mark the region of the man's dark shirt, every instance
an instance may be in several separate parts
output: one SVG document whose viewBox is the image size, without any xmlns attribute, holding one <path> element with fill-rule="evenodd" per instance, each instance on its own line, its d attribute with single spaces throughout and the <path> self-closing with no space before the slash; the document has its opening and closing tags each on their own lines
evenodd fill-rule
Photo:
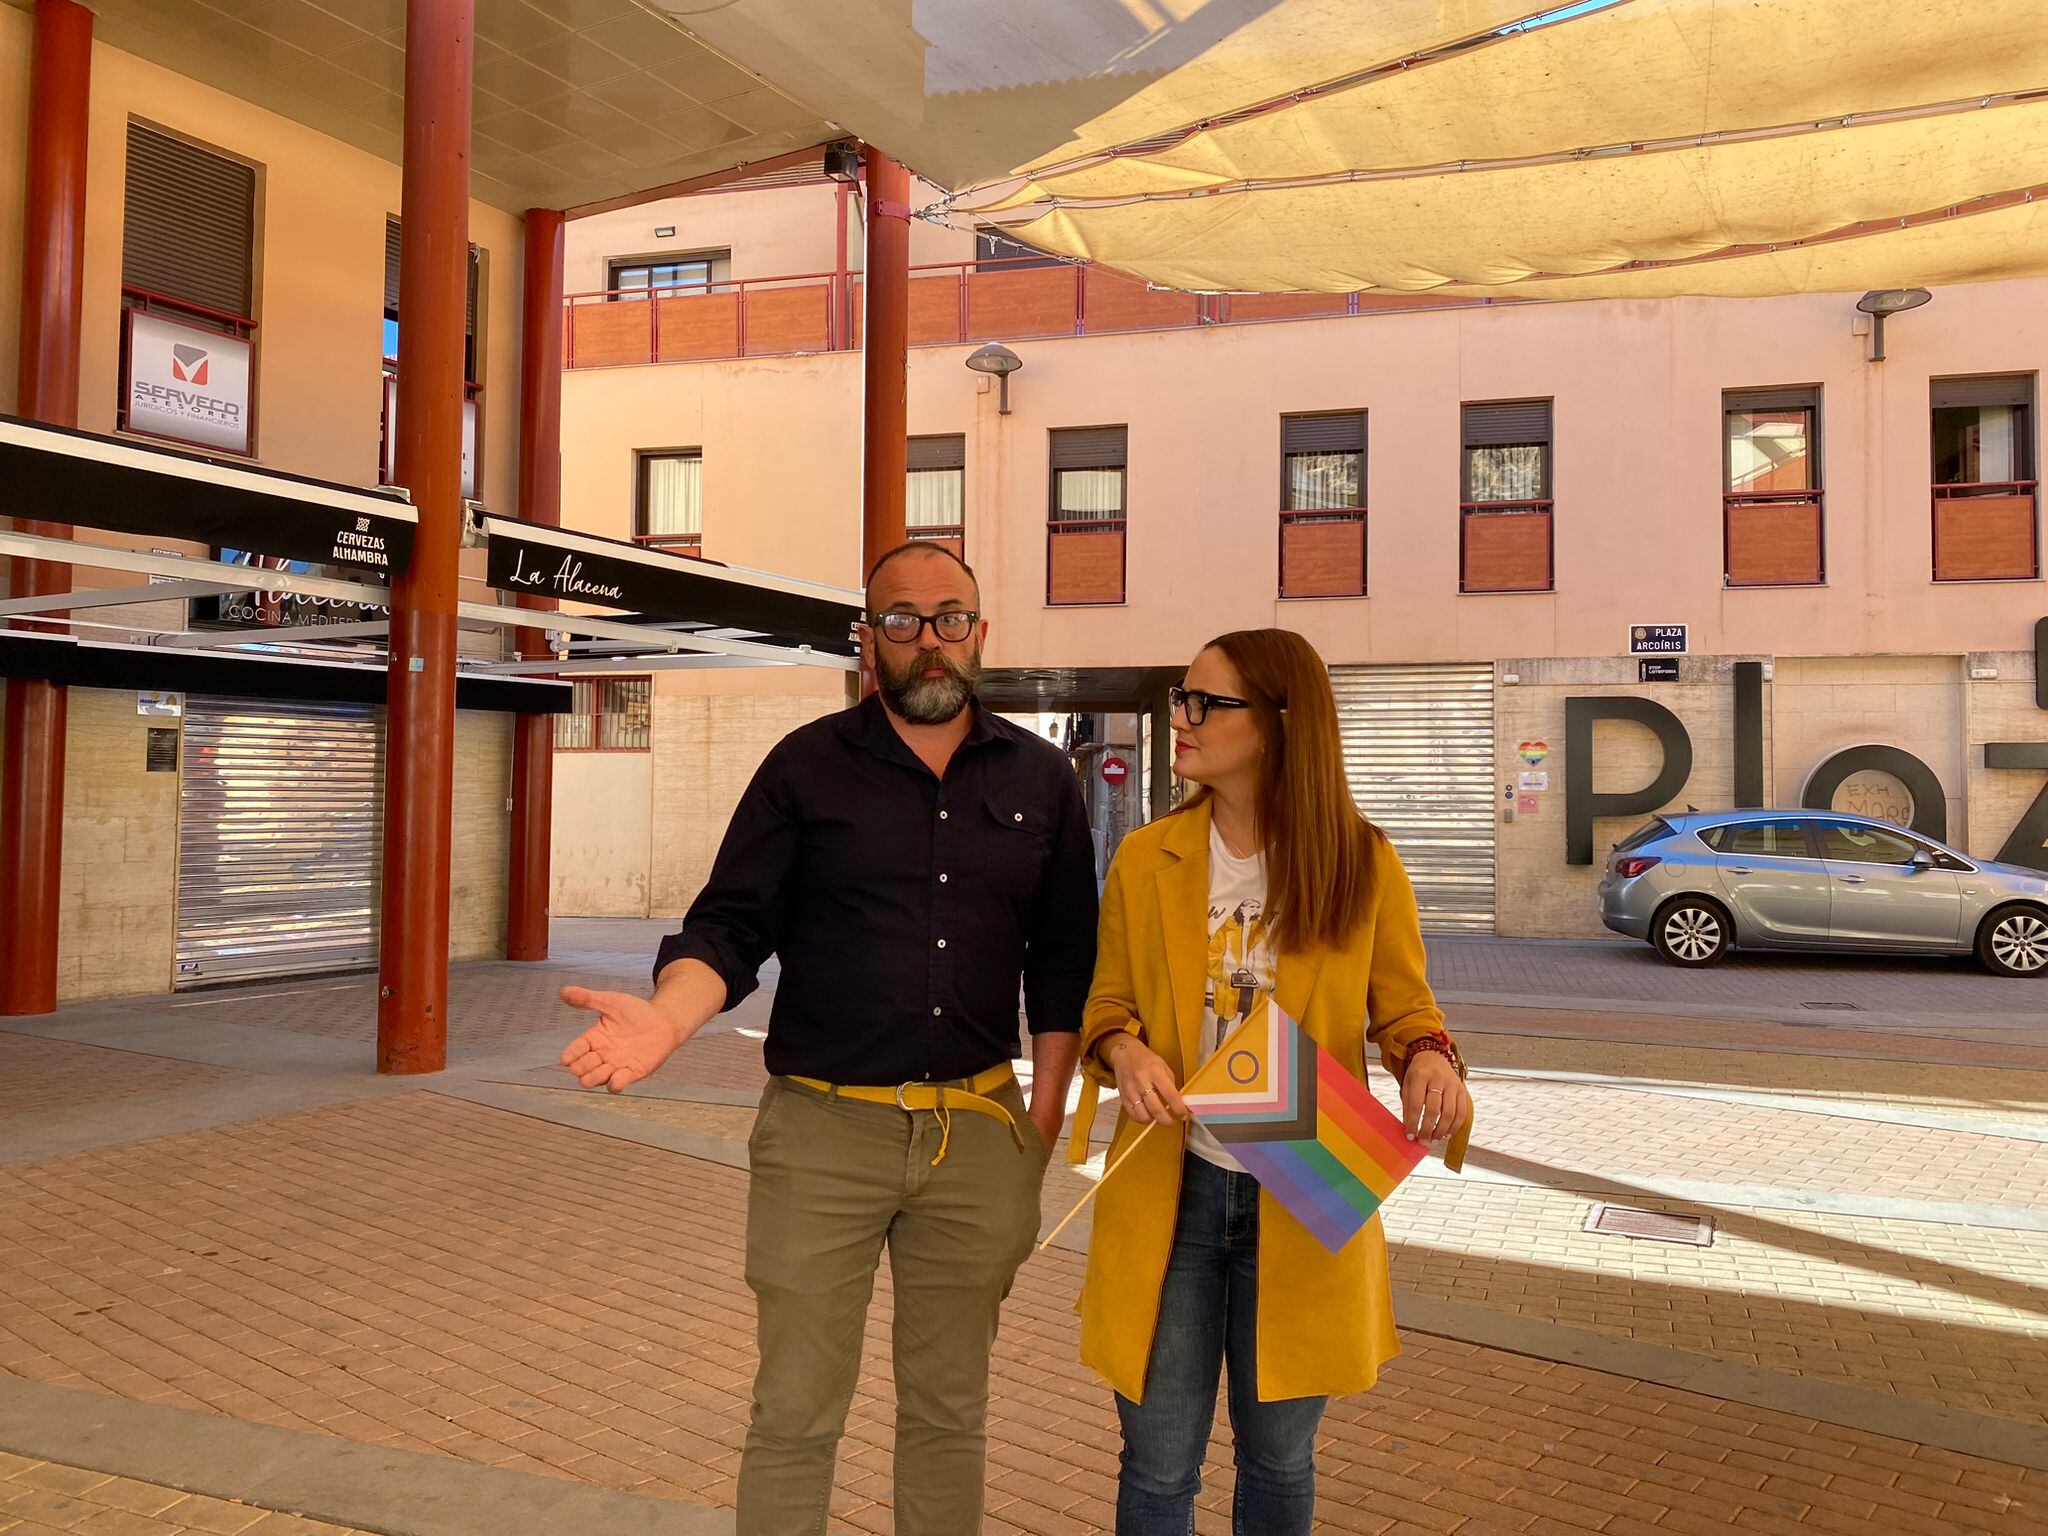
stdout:
<svg viewBox="0 0 2048 1536">
<path fill-rule="evenodd" d="M 1062 752 L 973 704 L 973 726 L 940 781 L 904 742 L 875 696 L 857 707 L 797 729 L 770 753 L 737 807 L 709 879 L 678 932 L 661 945 L 655 973 L 682 957 L 701 960 L 725 980 L 728 1009 L 756 989 L 760 966 L 773 953 L 783 962 L 765 1050 L 768 1071 L 860 1086 L 964 1078 L 1018 1055 L 1019 977 L 1032 1033 L 1077 1031 L 1093 973 L 1097 912 L 1093 845 L 1078 779 Z"/>
</svg>

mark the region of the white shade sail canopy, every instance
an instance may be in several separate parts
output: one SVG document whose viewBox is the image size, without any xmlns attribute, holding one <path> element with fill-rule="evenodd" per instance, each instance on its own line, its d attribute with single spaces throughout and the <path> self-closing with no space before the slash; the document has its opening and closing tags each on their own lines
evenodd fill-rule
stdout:
<svg viewBox="0 0 2048 1536">
<path fill-rule="evenodd" d="M 683 17 L 681 3 L 665 6 L 708 42 L 955 192 L 939 212 L 960 223 L 996 223 L 1021 241 L 1178 288 L 1245 291 L 1352 291 L 1539 298 L 1751 295 L 1964 281 L 2048 274 L 2048 30 L 2044 0 L 1586 0 L 1548 7 L 1521 0 L 862 0 L 824 9 L 798 0 L 752 0 Z"/>
</svg>

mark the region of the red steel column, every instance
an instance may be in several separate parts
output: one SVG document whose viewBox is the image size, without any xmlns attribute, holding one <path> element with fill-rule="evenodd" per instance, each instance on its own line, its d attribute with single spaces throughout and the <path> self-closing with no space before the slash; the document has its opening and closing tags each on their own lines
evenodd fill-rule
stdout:
<svg viewBox="0 0 2048 1536">
<path fill-rule="evenodd" d="M 864 391 L 863 577 L 876 558 L 905 540 L 910 177 L 904 166 L 870 149 L 865 152 L 868 210 L 864 271 L 865 323 L 863 339 Z"/>
<path fill-rule="evenodd" d="M 526 212 L 523 277 L 518 516 L 528 521 L 558 527 L 561 520 L 560 418 L 562 353 L 564 217 L 558 210 L 530 209 Z M 508 959 L 540 962 L 548 958 L 550 881 L 553 717 L 521 714 L 515 719 L 508 891 Z M 547 650 L 544 630 L 521 628 L 514 644 L 522 658 L 540 657 Z M 522 593 L 522 605 L 552 610 L 555 600 Z"/>
<path fill-rule="evenodd" d="M 420 521 L 409 567 L 392 585 L 378 1026 L 378 1071 L 395 1074 L 435 1072 L 445 1067 L 457 600 L 463 508 L 460 482 L 471 139 L 474 0 L 408 0 L 401 212 L 403 232 L 399 295 L 398 416 L 394 479 L 409 490 Z"/>
<path fill-rule="evenodd" d="M 39 0 L 35 10 L 26 161 L 17 411 L 24 417 L 60 426 L 76 427 L 79 386 L 92 13 L 72 0 Z M 0 749 L 0 1016 L 45 1015 L 56 1008 L 66 724 L 66 690 L 41 679 L 8 679 L 5 686 L 4 749 Z M 16 560 L 11 590 L 18 595 L 44 595 L 68 589 L 69 566 Z M 25 521 L 23 532 L 68 539 L 69 525 Z"/>
</svg>

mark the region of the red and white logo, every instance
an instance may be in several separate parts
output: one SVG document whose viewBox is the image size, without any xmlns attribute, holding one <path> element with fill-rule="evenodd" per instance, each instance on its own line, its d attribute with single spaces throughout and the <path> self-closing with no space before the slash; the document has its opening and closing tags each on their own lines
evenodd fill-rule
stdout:
<svg viewBox="0 0 2048 1536">
<path fill-rule="evenodd" d="M 203 387 L 208 381 L 208 364 L 209 352 L 203 348 L 187 344 L 173 344 L 172 349 L 172 374 L 177 381 Z"/>
<path fill-rule="evenodd" d="M 1123 783 L 1129 773 L 1128 764 L 1122 759 L 1115 757 L 1106 757 L 1101 764 L 1101 773 L 1105 782 L 1113 786 Z"/>
</svg>

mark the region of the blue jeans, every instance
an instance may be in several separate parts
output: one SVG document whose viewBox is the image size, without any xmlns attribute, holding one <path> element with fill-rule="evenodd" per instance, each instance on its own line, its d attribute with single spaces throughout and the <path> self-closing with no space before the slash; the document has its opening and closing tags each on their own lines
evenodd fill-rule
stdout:
<svg viewBox="0 0 2048 1536">
<path fill-rule="evenodd" d="M 1117 1506 L 1116 1536 L 1190 1536 L 1223 1363 L 1229 1363 L 1229 1405 L 1237 1477 L 1232 1528 L 1236 1536 L 1309 1536 L 1314 1513 L 1314 1437 L 1328 1399 L 1317 1397 L 1261 1402 L 1257 1394 L 1257 1282 L 1259 1185 L 1250 1175 L 1222 1169 L 1190 1153 L 1185 1159 L 1175 1237 L 1164 1285 L 1142 1405 L 1116 1396 L 1124 1440 Z"/>
</svg>

